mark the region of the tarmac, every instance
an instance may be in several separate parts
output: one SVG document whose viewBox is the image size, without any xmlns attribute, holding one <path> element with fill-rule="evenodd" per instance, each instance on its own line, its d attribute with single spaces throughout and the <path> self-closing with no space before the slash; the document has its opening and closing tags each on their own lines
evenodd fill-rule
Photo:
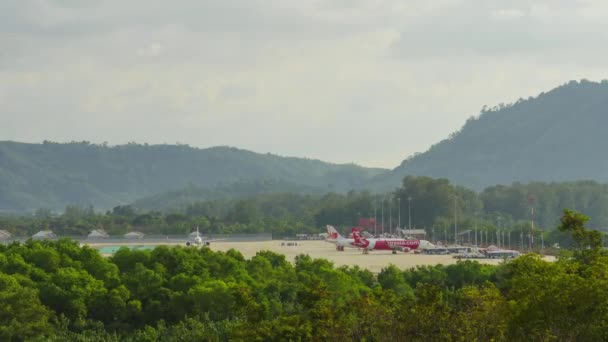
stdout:
<svg viewBox="0 0 608 342">
<path fill-rule="evenodd" d="M 401 269 L 413 268 L 417 266 L 441 264 L 445 265 L 454 264 L 459 261 L 451 255 L 430 255 L 398 252 L 394 254 L 390 251 L 371 251 L 365 255 L 361 250 L 353 248 L 347 248 L 343 251 L 337 251 L 334 244 L 319 240 L 286 241 L 280 240 L 270 240 L 266 241 L 219 241 L 211 242 L 210 249 L 224 252 L 233 249 L 238 250 L 246 259 L 255 256 L 257 252 L 266 250 L 285 255 L 292 263 L 297 255 L 306 254 L 314 258 L 321 258 L 329 260 L 336 266 L 358 266 L 377 274 L 384 268 L 392 264 Z M 185 242 L 156 240 L 158 241 L 131 241 L 120 244 L 115 242 L 109 243 L 99 241 L 93 242 L 83 242 L 95 248 L 129 245 L 133 248 L 140 250 L 142 246 L 169 245 L 178 245 L 188 249 L 197 247 L 186 247 Z M 500 264 L 504 260 L 492 259 L 476 259 L 477 262 L 484 264 Z"/>
</svg>

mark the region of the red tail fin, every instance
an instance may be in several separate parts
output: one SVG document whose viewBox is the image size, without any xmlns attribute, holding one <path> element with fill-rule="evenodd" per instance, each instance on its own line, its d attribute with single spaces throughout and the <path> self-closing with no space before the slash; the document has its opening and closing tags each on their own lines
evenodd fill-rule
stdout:
<svg viewBox="0 0 608 342">
<path fill-rule="evenodd" d="M 327 237 L 330 239 L 336 240 L 340 238 L 340 236 L 336 229 L 332 226 L 331 225 L 327 225 L 326 227 L 327 231 Z"/>
<path fill-rule="evenodd" d="M 361 235 L 360 231 L 356 228 L 353 228 L 352 231 L 352 233 L 354 240 L 356 243 L 361 241 Z"/>
</svg>

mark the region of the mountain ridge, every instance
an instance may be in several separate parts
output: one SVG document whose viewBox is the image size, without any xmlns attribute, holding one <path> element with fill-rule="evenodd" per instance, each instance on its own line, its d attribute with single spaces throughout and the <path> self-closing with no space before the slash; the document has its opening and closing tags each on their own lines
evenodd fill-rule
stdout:
<svg viewBox="0 0 608 342">
<path fill-rule="evenodd" d="M 510 184 L 514 182 L 545 181 L 569 181 L 589 179 L 608 182 L 608 154 L 602 147 L 602 127 L 608 126 L 608 81 L 596 82 L 582 80 L 572 81 L 537 96 L 519 100 L 513 104 L 497 106 L 490 109 L 484 108 L 479 116 L 469 118 L 461 129 L 440 142 L 431 146 L 426 152 L 416 154 L 405 160 L 396 168 L 384 174 L 375 177 L 374 184 L 378 187 L 384 188 L 407 175 L 423 175 L 438 178 L 446 178 L 457 184 L 480 190 L 487 186 L 498 184 Z M 571 163 L 564 162 L 567 155 Z"/>
<path fill-rule="evenodd" d="M 172 191 L 176 194 L 193 186 L 200 188 L 192 194 L 203 199 L 220 196 L 222 191 L 235 194 L 258 194 L 270 191 L 341 192 L 355 190 L 389 191 L 400 185 L 403 177 L 410 175 L 449 179 L 452 183 L 479 191 L 488 186 L 518 182 L 556 182 L 586 180 L 608 183 L 608 140 L 603 128 L 608 126 L 608 81 L 596 82 L 582 80 L 569 82 L 537 96 L 519 100 L 511 104 L 482 109 L 481 114 L 468 119 L 462 128 L 422 153 L 413 154 L 393 170 L 363 167 L 353 164 L 336 164 L 313 159 L 264 154 L 228 146 L 216 146 L 204 149 L 185 145 L 153 145 L 132 143 L 114 146 L 98 145 L 87 142 L 57 143 L 46 141 L 41 144 L 0 141 L 0 212 L 20 212 L 43 208 L 61 210 L 67 205 L 93 206 L 107 208 L 140 200 L 164 200 L 163 194 Z"/>
<path fill-rule="evenodd" d="M 214 187 L 221 184 L 228 184 L 243 180 L 270 179 L 307 186 L 322 186 L 333 191 L 345 191 L 362 186 L 366 181 L 385 170 L 374 168 L 366 168 L 351 164 L 334 164 L 311 159 L 262 154 L 226 146 L 201 149 L 183 145 L 146 145 L 132 144 L 113 146 L 97 145 L 86 142 L 56 143 L 46 141 L 41 144 L 10 142 L 0 142 L 0 211 L 30 211 L 37 208 L 61 209 L 66 205 L 92 205 L 106 209 L 119 204 L 125 204 L 147 196 L 186 187 L 192 184 L 202 187 Z"/>
</svg>

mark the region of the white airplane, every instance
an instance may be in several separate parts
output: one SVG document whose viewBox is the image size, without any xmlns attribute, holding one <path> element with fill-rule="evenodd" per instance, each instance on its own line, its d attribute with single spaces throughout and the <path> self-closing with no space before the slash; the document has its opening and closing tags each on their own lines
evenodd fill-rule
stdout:
<svg viewBox="0 0 608 342">
<path fill-rule="evenodd" d="M 522 254 L 518 251 L 514 250 L 498 249 L 494 249 L 496 250 L 487 250 L 485 254 L 488 258 L 493 259 L 501 259 L 516 258 L 520 256 Z"/>
<path fill-rule="evenodd" d="M 327 233 L 325 241 L 331 243 L 335 244 L 338 251 L 343 251 L 345 247 L 354 248 L 358 248 L 353 245 L 355 239 L 349 238 L 344 238 L 331 224 L 326 226 Z"/>
<path fill-rule="evenodd" d="M 202 246 L 210 246 L 210 242 L 215 241 L 221 241 L 219 240 L 208 240 L 201 236 L 199 232 L 198 225 L 196 228 L 196 234 L 193 240 L 185 242 L 186 246 L 191 246 L 195 247 Z"/>
<path fill-rule="evenodd" d="M 427 240 L 420 240 L 420 244 L 419 249 L 423 249 L 421 250 L 428 249 L 432 249 L 436 247 L 434 244 Z"/>
</svg>

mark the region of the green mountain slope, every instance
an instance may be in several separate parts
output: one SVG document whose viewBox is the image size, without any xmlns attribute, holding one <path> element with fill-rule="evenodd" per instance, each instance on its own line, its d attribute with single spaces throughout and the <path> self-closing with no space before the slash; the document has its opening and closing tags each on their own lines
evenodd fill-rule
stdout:
<svg viewBox="0 0 608 342">
<path fill-rule="evenodd" d="M 93 205 L 99 208 L 109 208 L 122 203 L 128 203 L 143 197 L 189 186 L 214 187 L 221 184 L 230 184 L 238 181 L 268 179 L 312 187 L 323 187 L 328 190 L 341 191 L 357 188 L 385 170 L 365 168 L 350 164 L 344 165 L 331 164 L 316 160 L 261 154 L 229 147 L 218 147 L 199 149 L 181 145 L 143 145 L 131 144 L 112 147 L 90 144 L 86 142 L 61 144 L 56 143 L 30 144 L 11 142 L 0 142 L 0 210 L 5 212 L 24 211 L 40 208 L 61 209 L 66 205 Z"/>
<path fill-rule="evenodd" d="M 377 187 L 390 188 L 406 175 L 421 175 L 447 178 L 457 184 L 480 190 L 487 186 L 497 184 L 509 184 L 515 181 L 525 182 L 534 181 L 562 181 L 587 179 L 608 182 L 608 136 L 605 131 L 608 126 L 608 81 L 597 83 L 584 80 L 580 82 L 573 81 L 534 98 L 522 99 L 513 104 L 483 110 L 479 117 L 469 119 L 461 130 L 445 140 L 433 146 L 427 151 L 404 161 L 400 166 L 384 175 L 378 176 L 374 183 Z"/>
<path fill-rule="evenodd" d="M 206 188 L 195 186 L 190 186 L 185 188 L 152 195 L 137 200 L 132 204 L 134 208 L 152 210 L 183 209 L 195 202 L 223 199 L 224 200 L 255 197 L 260 195 L 274 193 L 287 193 L 300 194 L 319 195 L 327 192 L 327 187 L 320 187 L 300 185 L 283 181 L 278 181 L 270 179 L 264 180 L 243 180 L 227 185 L 222 185 L 212 188 Z"/>
</svg>

